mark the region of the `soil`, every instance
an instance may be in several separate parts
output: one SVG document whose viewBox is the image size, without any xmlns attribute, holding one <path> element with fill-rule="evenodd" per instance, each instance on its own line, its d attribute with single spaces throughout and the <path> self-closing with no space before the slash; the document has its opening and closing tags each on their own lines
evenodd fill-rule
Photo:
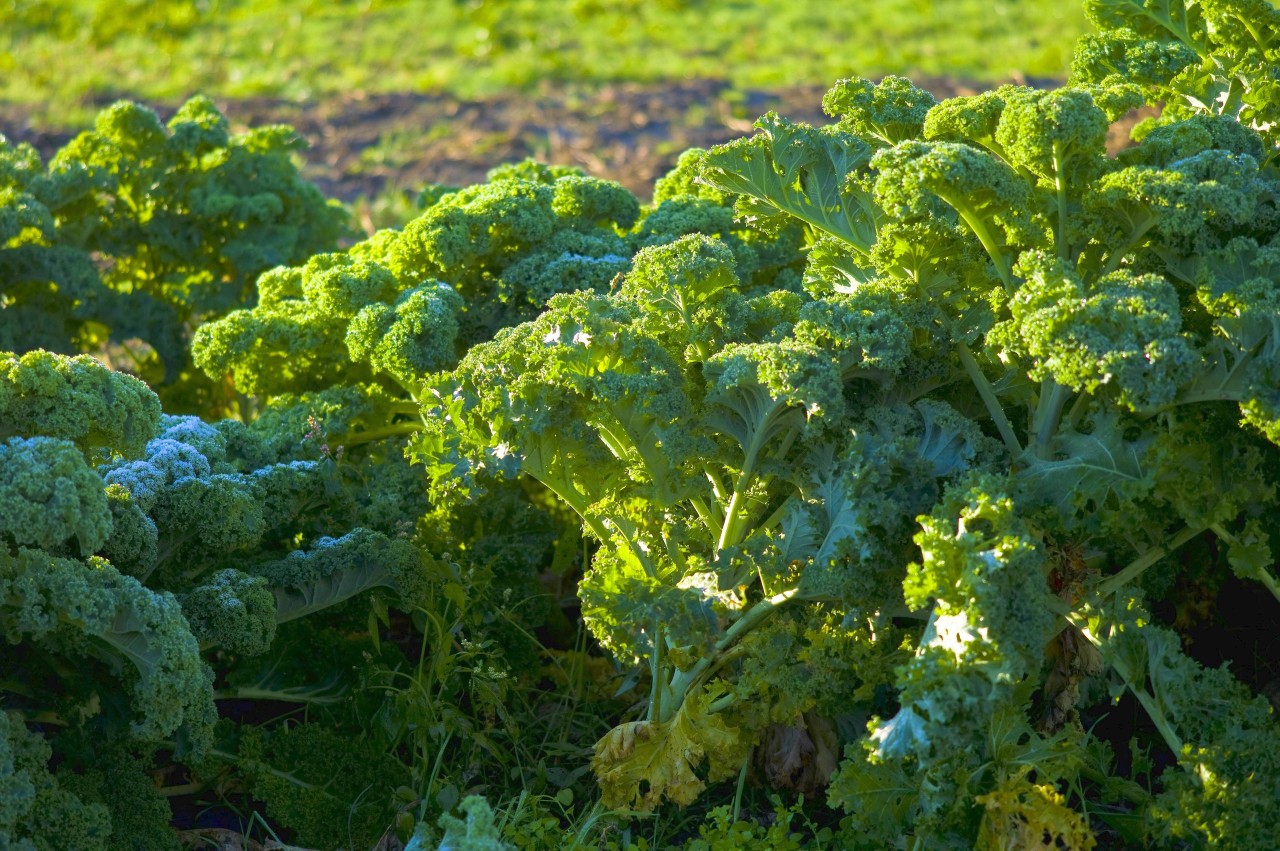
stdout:
<svg viewBox="0 0 1280 851">
<path fill-rule="evenodd" d="M 345 98 L 306 102 L 266 98 L 219 100 L 219 105 L 237 129 L 269 123 L 290 123 L 310 144 L 304 172 L 328 195 L 348 202 L 376 196 L 390 188 L 416 189 L 431 183 L 457 187 L 481 181 L 492 166 L 532 156 L 549 163 L 576 165 L 596 176 L 617 180 L 644 199 L 650 198 L 653 181 L 671 168 L 680 153 L 689 147 L 714 145 L 751 132 L 752 120 L 771 109 L 795 121 L 828 121 L 819 108 L 825 88 L 808 86 L 773 90 L 738 90 L 721 80 L 692 80 L 661 85 L 617 84 L 590 90 L 548 86 L 531 93 L 510 93 L 479 100 L 461 100 L 444 94 L 355 94 Z M 28 109 L 0 102 L 0 132 L 13 140 L 32 142 L 47 158 L 79 128 L 33 127 Z M 940 98 L 977 93 L 988 86 L 961 80 L 938 78 L 916 81 Z M 162 118 L 171 115 L 177 104 L 152 104 Z M 1054 81 L 1016 81 L 1048 86 Z"/>
</svg>

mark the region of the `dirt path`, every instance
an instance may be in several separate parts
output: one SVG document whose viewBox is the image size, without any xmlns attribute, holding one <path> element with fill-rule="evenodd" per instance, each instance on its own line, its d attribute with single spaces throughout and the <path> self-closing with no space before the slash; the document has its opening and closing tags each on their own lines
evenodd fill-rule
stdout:
<svg viewBox="0 0 1280 851">
<path fill-rule="evenodd" d="M 722 81 L 698 80 L 660 86 L 621 84 L 590 91 L 548 87 L 531 94 L 512 94 L 466 102 L 446 95 L 402 94 L 372 95 L 314 102 L 255 99 L 219 101 L 232 123 L 239 128 L 267 123 L 291 123 L 310 144 L 305 172 L 326 194 L 346 201 L 375 196 L 389 187 L 417 188 L 429 183 L 459 186 L 477 182 L 495 165 L 532 156 L 550 163 L 578 165 L 593 175 L 616 179 L 647 200 L 654 180 L 670 168 L 683 149 L 720 143 L 750 132 L 752 120 L 770 109 L 796 121 L 826 121 L 820 108 L 824 87 L 804 87 L 767 91 L 739 91 Z M 0 131 L 12 139 L 33 142 L 46 156 L 71 137 L 72 131 L 32 128 L 21 109 L 0 103 Z M 918 80 L 939 98 L 976 93 L 983 85 L 948 79 Z M 173 112 L 174 104 L 152 104 L 163 117 Z"/>
<path fill-rule="evenodd" d="M 735 91 L 722 81 L 700 80 L 661 86 L 622 84 L 589 91 L 549 87 L 533 94 L 511 94 L 466 102 L 446 95 L 386 94 L 313 102 L 296 102 L 273 99 L 222 100 L 218 103 L 237 128 L 275 122 L 292 124 L 309 143 L 306 172 L 328 194 L 346 200 L 375 195 L 388 186 L 414 187 L 430 183 L 464 185 L 482 180 L 487 170 L 500 163 L 533 156 L 551 163 L 579 165 L 592 174 L 616 179 L 646 198 L 655 179 L 666 171 L 685 148 L 719 143 L 749 132 L 754 119 L 771 108 L 795 120 L 821 121 L 822 88 L 810 87 L 773 91 Z M 73 136 L 73 128 L 32 128 L 23 109 L 0 103 L 0 132 L 14 140 L 31 142 L 47 156 Z M 942 80 L 925 82 L 938 96 L 977 91 L 973 86 Z M 175 104 L 151 104 L 163 117 L 173 112 Z"/>
</svg>

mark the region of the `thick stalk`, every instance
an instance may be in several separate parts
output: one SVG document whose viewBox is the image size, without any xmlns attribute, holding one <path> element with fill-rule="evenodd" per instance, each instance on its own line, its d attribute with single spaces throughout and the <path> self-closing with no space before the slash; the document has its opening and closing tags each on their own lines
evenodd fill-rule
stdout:
<svg viewBox="0 0 1280 851">
<path fill-rule="evenodd" d="M 651 691 L 649 702 L 648 718 L 655 721 L 662 720 L 663 694 L 666 679 L 663 670 L 662 652 L 665 639 L 661 626 L 655 623 L 654 650 L 650 657 L 651 677 Z"/>
<path fill-rule="evenodd" d="M 206 784 L 199 782 L 191 782 L 184 784 L 159 787 L 155 790 L 162 796 L 168 798 L 172 798 L 181 797 L 198 793 L 207 788 Z"/>
<path fill-rule="evenodd" d="M 1146 692 L 1141 683 L 1135 683 L 1132 676 L 1117 666 L 1117 670 L 1129 686 L 1130 690 L 1158 729 L 1167 745 L 1174 754 L 1180 756 L 1182 752 L 1183 742 L 1150 694 Z"/>
<path fill-rule="evenodd" d="M 711 470 L 709 465 L 704 465 L 704 472 L 712 487 L 713 494 L 718 502 L 723 504 L 727 502 L 729 498 L 728 494 L 718 476 Z"/>
<path fill-rule="evenodd" d="M 421 414 L 421 405 L 415 401 L 407 400 L 397 400 L 389 403 L 388 409 L 395 413 L 418 416 Z"/>
<path fill-rule="evenodd" d="M 712 513 L 710 508 L 704 500 L 700 498 L 690 499 L 690 504 L 703 524 L 711 534 L 716 534 L 721 527 L 722 520 L 717 520 Z"/>
<path fill-rule="evenodd" d="M 1046 379 L 1042 384 L 1041 391 L 1032 422 L 1033 441 L 1031 448 L 1037 458 L 1046 459 L 1050 443 L 1057 431 L 1066 402 L 1070 396 L 1070 391 L 1052 379 Z"/>
<path fill-rule="evenodd" d="M 759 457 L 770 434 L 771 421 L 775 415 L 785 408 L 780 404 L 775 404 L 774 408 L 763 420 L 760 427 L 755 433 L 744 454 L 744 463 L 725 511 L 725 519 L 716 548 L 717 554 L 728 546 L 738 542 L 739 530 L 742 524 L 742 502 L 751 483 Z M 787 445 L 795 437 L 788 437 Z"/>
<path fill-rule="evenodd" d="M 761 429 L 751 443 L 748 460 L 742 468 L 742 473 L 733 489 L 733 494 L 724 515 L 724 522 L 716 549 L 717 554 L 728 546 L 739 543 L 747 530 L 751 529 L 750 515 L 742 502 L 746 497 L 746 492 L 764 446 L 764 437 L 768 429 Z M 784 457 L 800 433 L 800 429 L 789 429 L 778 445 L 778 458 Z M 761 480 L 757 484 L 768 484 L 768 478 Z"/>
<path fill-rule="evenodd" d="M 745 489 L 741 485 L 747 471 L 744 467 L 744 477 L 740 477 L 738 486 L 736 486 L 729 503 L 725 510 L 725 520 L 717 544 L 716 551 L 717 555 L 725 549 L 732 540 L 731 536 L 734 532 L 735 521 L 740 510 L 740 502 L 745 496 Z"/>
<path fill-rule="evenodd" d="M 687 562 L 678 545 L 672 541 L 664 531 L 661 537 L 668 556 L 682 576 L 688 574 L 689 570 Z"/>
<path fill-rule="evenodd" d="M 630 449 L 634 449 L 634 443 L 615 433 L 610 427 L 603 423 L 594 424 L 601 441 L 615 458 L 625 462 L 629 461 Z"/>
<path fill-rule="evenodd" d="M 798 497 L 795 493 L 785 499 L 767 518 L 755 525 L 755 528 L 765 530 L 773 528 L 780 523 L 787 509 L 795 502 Z"/>
<path fill-rule="evenodd" d="M 713 676 L 727 664 L 739 658 L 746 653 L 746 649 L 741 645 L 736 645 L 720 653 L 716 660 L 706 671 L 706 678 Z M 728 705 L 723 702 L 728 698 L 733 699 L 732 692 L 709 705 L 712 712 L 718 711 Z M 714 708 L 718 706 L 720 709 Z"/>
<path fill-rule="evenodd" d="M 972 352 L 965 343 L 961 342 L 956 345 L 956 351 L 967 374 L 975 386 L 1004 443 L 1016 457 L 1021 455 L 1023 450 L 1003 409 L 992 387 L 983 373 Z"/>
<path fill-rule="evenodd" d="M 1268 571 L 1264 570 L 1250 575 L 1250 577 L 1264 585 L 1270 592 L 1277 601 L 1280 601 L 1280 587 L 1275 578 Z"/>
<path fill-rule="evenodd" d="M 317 791 L 334 801 L 338 801 L 320 786 L 305 781 L 286 772 L 282 771 L 264 763 L 255 761 L 254 770 L 258 772 L 269 774 L 295 787 L 312 791 Z M 239 756 L 213 747 L 207 753 L 234 765 L 241 765 L 241 760 Z"/>
<path fill-rule="evenodd" d="M 773 515 L 770 515 L 770 519 L 763 522 L 758 522 L 753 519 L 756 515 L 756 508 L 748 509 L 744 506 L 737 521 L 737 525 L 730 543 L 736 543 L 746 536 L 746 530 L 766 529 L 771 527 Z M 799 435 L 799 430 L 791 429 L 783 436 L 774 458 L 784 458 L 789 451 L 795 440 Z M 764 476 L 757 480 L 757 485 L 767 489 L 772 484 L 774 477 L 770 476 Z M 767 507 L 773 498 L 763 500 L 762 505 L 756 506 L 761 510 Z"/>
<path fill-rule="evenodd" d="M 349 699 L 344 686 L 330 693 L 309 694 L 303 689 L 268 689 L 252 687 L 236 687 L 215 691 L 214 696 L 215 700 L 257 700 L 314 705 L 328 705 L 341 703 Z"/>
<path fill-rule="evenodd" d="M 740 818 L 742 801 L 744 792 L 746 778 L 751 756 L 750 750 L 744 759 L 740 770 L 737 782 L 734 800 L 732 818 L 732 823 L 736 824 Z"/>
<path fill-rule="evenodd" d="M 1070 409 L 1066 413 L 1065 420 L 1070 427 L 1075 428 L 1078 424 L 1080 419 L 1087 409 L 1088 404 L 1092 397 L 1089 393 L 1082 391 L 1077 396 L 1073 402 Z"/>
<path fill-rule="evenodd" d="M 392 379 L 404 392 L 408 396 L 408 400 L 417 408 L 417 413 L 422 416 L 425 423 L 425 415 L 422 414 L 422 410 L 420 402 L 419 394 L 421 387 L 416 388 L 408 384 L 393 377 Z"/>
</svg>

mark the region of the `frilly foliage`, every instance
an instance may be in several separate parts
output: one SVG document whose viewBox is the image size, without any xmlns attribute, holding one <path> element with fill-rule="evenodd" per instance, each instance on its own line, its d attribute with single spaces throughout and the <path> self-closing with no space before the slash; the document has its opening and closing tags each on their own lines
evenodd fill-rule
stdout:
<svg viewBox="0 0 1280 851">
<path fill-rule="evenodd" d="M 750 137 L 684 155 L 645 206 L 615 183 L 530 162 L 498 168 L 482 186 L 427 193 L 418 219 L 334 252 L 331 216 L 284 171 L 273 172 L 290 205 L 223 187 L 246 155 L 288 147 L 283 130 L 234 139 L 208 105 L 194 101 L 167 130 L 139 109 L 118 106 L 47 169 L 24 148 L 0 151 L 0 263 L 27 331 L 86 346 L 126 290 L 177 320 L 203 378 L 184 377 L 166 395 L 208 401 L 235 388 L 239 418 L 212 422 L 164 413 L 151 389 L 90 359 L 40 351 L 0 355 L 0 628 L 12 647 L 0 662 L 0 845 L 45 848 L 51 817 L 83 848 L 138 846 L 164 835 L 154 794 L 132 815 L 107 801 L 106 785 L 139 779 L 149 759 L 180 761 L 205 788 L 252 800 L 297 841 L 328 847 L 628 848 L 675 841 L 687 848 L 1258 848 L 1280 816 L 1280 731 L 1263 689 L 1273 671 L 1255 639 L 1211 653 L 1221 621 L 1258 636 L 1280 602 L 1280 235 L 1276 10 L 1255 0 L 1091 0 L 1099 34 L 1080 43 L 1070 85 L 1049 91 L 1018 85 L 940 102 L 902 78 L 840 80 L 823 102 L 834 123 L 816 128 L 767 114 Z M 131 192 L 134 147 L 159 164 L 179 152 L 212 184 L 185 196 L 202 228 L 224 215 L 255 220 L 262 242 L 210 241 L 187 253 L 166 199 L 153 199 L 147 222 L 114 221 L 108 196 L 90 193 L 50 207 L 57 179 Z M 1117 157 L 1105 150 L 1110 122 L 1142 102 L 1166 106 Z M 306 716 L 245 727 L 217 718 L 260 702 L 304 709 Z M 117 259 L 106 271 L 84 265 L 85 250 Z M 150 260 L 130 245 L 168 239 Z M 133 290 L 112 275 L 157 281 Z"/>
<path fill-rule="evenodd" d="M 155 394 L 135 378 L 111 371 L 92 359 L 34 352 L 6 357 L 0 392 L 9 437 L 0 444 L 0 631 L 9 646 L 0 663 L 5 715 L 4 747 L 21 749 L 20 758 L 0 758 L 0 784 L 13 804 L 0 817 L 0 838 L 13 847 L 173 848 L 169 805 L 160 797 L 143 809 L 120 807 L 116 788 L 151 788 L 144 772 L 158 748 L 212 773 L 223 747 L 215 730 L 214 664 L 222 678 L 258 657 L 269 657 L 281 624 L 338 607 L 377 588 L 408 612 L 430 606 L 440 578 L 426 555 L 405 537 L 422 507 L 391 486 L 373 494 L 372 471 L 341 469 L 332 457 L 308 457 L 305 432 L 273 448 L 279 436 L 231 420 L 209 425 L 194 417 L 162 415 Z M 248 783 L 285 822 L 323 843 L 329 830 L 310 827 L 318 802 L 287 806 L 283 787 Z M 308 694 L 304 683 L 266 679 L 246 694 L 289 701 Z M 354 829 L 360 837 L 376 834 L 394 809 L 389 793 L 365 806 L 370 823 Z M 71 741 L 108 738 L 133 755 L 118 758 Z M 377 737 L 362 742 L 366 751 L 400 766 Z M 51 776 L 52 755 L 81 768 Z M 39 730 L 50 722 L 66 731 L 50 744 Z"/>
<path fill-rule="evenodd" d="M 579 516 L 598 547 L 578 589 L 586 625 L 622 665 L 648 671 L 648 706 L 599 740 L 593 764 L 608 804 L 653 810 L 665 800 L 682 805 L 731 772 L 739 748 L 765 747 L 777 722 L 812 733 L 819 692 L 780 663 L 806 646 L 777 623 L 817 623 L 828 606 L 845 614 L 845 635 L 866 675 L 844 710 L 870 720 L 865 734 L 844 733 L 849 749 L 830 801 L 848 812 L 846 842 L 869 847 L 1009 847 L 1041 833 L 1063 847 L 1090 848 L 1123 831 L 1098 805 L 1142 815 L 1146 840 L 1183 839 L 1242 849 L 1274 804 L 1250 797 L 1234 822 L 1207 771 L 1252 777 L 1237 750 L 1246 738 L 1265 754 L 1278 734 L 1229 674 L 1200 667 L 1174 639 L 1158 642 L 1170 690 L 1117 648 L 1118 633 L 1091 625 L 1138 587 L 1155 588 L 1184 552 L 1207 553 L 1203 570 L 1253 580 L 1274 594 L 1277 388 L 1274 252 L 1280 179 L 1275 170 L 1274 12 L 1264 4 L 1095 2 L 1090 13 L 1105 31 L 1082 44 L 1072 85 L 1048 92 L 1016 86 L 940 103 L 901 79 L 841 81 L 823 103 L 839 122 L 819 129 L 765 115 L 753 137 L 687 156 L 658 190 L 656 218 L 684 192 L 680 216 L 713 228 L 641 250 L 608 290 L 555 296 L 540 316 L 471 348 L 422 392 L 426 424 L 410 451 L 428 467 L 435 500 L 482 499 L 496 481 L 524 475 L 542 484 Z M 1085 727 L 1106 678 L 1140 704 L 1172 763 L 1150 794 L 1113 776 L 1106 748 Z M 776 241 L 798 227 L 811 247 L 800 283 L 781 269 L 745 276 L 735 245 L 711 213 L 732 201 L 739 225 Z M 1105 155 L 1108 124 L 1144 99 L 1174 103 L 1140 143 L 1114 159 Z M 1214 726 L 1174 706 L 1177 681 L 1229 705 Z M 1147 615 L 1125 621 L 1128 638 L 1161 634 Z"/>
<path fill-rule="evenodd" d="M 209 413 L 219 413 L 229 403 L 216 389 L 194 380 L 188 349 L 190 334 L 199 323 L 241 305 L 252 296 L 252 285 L 259 273 L 333 247 L 346 230 L 346 214 L 301 177 L 292 157 L 304 144 L 291 128 L 271 125 L 235 135 L 210 98 L 196 97 L 182 105 L 166 125 L 146 107 L 122 101 L 100 113 L 93 129 L 78 135 L 45 164 L 31 146 L 0 139 L 0 289 L 4 302 L 0 349 L 21 352 L 39 349 L 71 354 L 133 345 L 134 368 L 177 406 Z"/>
</svg>

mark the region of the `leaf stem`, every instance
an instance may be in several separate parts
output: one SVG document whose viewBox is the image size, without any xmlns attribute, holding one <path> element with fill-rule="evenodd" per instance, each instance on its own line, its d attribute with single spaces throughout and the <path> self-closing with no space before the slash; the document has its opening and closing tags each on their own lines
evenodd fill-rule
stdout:
<svg viewBox="0 0 1280 851">
<path fill-rule="evenodd" d="M 1243 578 L 1252 579 L 1262 584 L 1280 602 L 1280 586 L 1273 575 L 1264 567 L 1258 566 L 1257 568 L 1244 571 L 1236 570 L 1237 575 Z M 1221 524 L 1213 524 L 1210 528 L 1213 533 L 1230 545 L 1237 543 L 1237 537 L 1224 528 Z"/>
<path fill-rule="evenodd" d="M 786 410 L 786 406 L 778 402 L 774 409 L 764 419 L 761 426 L 755 433 L 745 452 L 743 465 L 725 511 L 725 519 L 716 548 L 717 553 L 740 540 L 740 529 L 743 524 L 743 511 L 742 502 L 745 498 L 765 443 L 771 435 L 772 430 L 770 420 L 777 414 Z M 784 437 L 783 445 L 789 448 L 795 437 L 795 429 L 791 429 L 789 434 Z"/>
<path fill-rule="evenodd" d="M 284 781 L 289 784 L 306 790 L 319 792 L 332 800 L 338 800 L 322 787 L 305 781 L 291 774 L 273 767 L 259 760 L 250 760 L 254 770 L 264 772 Z M 212 756 L 222 759 L 234 765 L 243 765 L 245 761 L 237 755 L 216 748 L 212 748 L 206 752 Z"/>
<path fill-rule="evenodd" d="M 732 814 L 732 823 L 737 824 L 740 819 L 742 802 L 747 774 L 752 751 L 748 750 L 748 754 L 744 757 L 737 781 Z"/>
<path fill-rule="evenodd" d="M 1099 277 L 1115 272 L 1128 254 L 1131 249 L 1135 247 L 1142 238 L 1158 221 L 1155 216 L 1149 215 L 1132 233 L 1124 245 L 1115 249 L 1110 253 L 1106 264 L 1099 273 Z"/>
<path fill-rule="evenodd" d="M 1012 295 L 1016 289 L 1008 262 L 991 232 L 980 218 L 967 211 L 963 206 L 952 203 L 953 206 L 978 238 L 990 257 L 1003 284 L 1007 294 Z M 951 203 L 950 199 L 944 199 Z"/>
<path fill-rule="evenodd" d="M 563 486 L 552 480 L 550 476 L 539 476 L 529 473 L 545 486 L 577 513 L 584 523 L 596 536 L 602 542 L 609 540 L 609 530 L 595 517 L 591 516 L 587 510 L 585 499 L 572 485 L 566 482 Z"/>
<path fill-rule="evenodd" d="M 1095 590 L 1097 597 L 1110 596 L 1135 579 L 1161 559 L 1205 531 L 1207 526 L 1193 527 L 1184 528 L 1165 544 L 1147 551 L 1118 572 L 1099 584 Z"/>
<path fill-rule="evenodd" d="M 724 489 L 723 485 L 718 476 L 711 470 L 709 465 L 704 465 L 704 472 L 712 487 L 713 494 L 720 503 L 726 503 L 728 500 L 728 494 Z"/>
<path fill-rule="evenodd" d="M 786 511 L 795 501 L 799 496 L 793 493 L 789 496 L 766 518 L 755 527 L 762 530 L 771 529 L 780 523 Z"/>
<path fill-rule="evenodd" d="M 1181 755 L 1183 744 L 1182 739 L 1174 729 L 1168 718 L 1145 687 L 1145 673 L 1131 670 L 1121 656 L 1107 653 L 1108 642 L 1094 635 L 1083 618 L 1070 618 L 1071 622 L 1084 637 L 1108 658 L 1112 666 L 1125 682 L 1129 689 L 1157 728 L 1168 747 L 1177 755 Z"/>
<path fill-rule="evenodd" d="M 1073 428 L 1077 426 L 1081 418 L 1087 409 L 1088 404 L 1092 397 L 1089 393 L 1081 391 L 1078 395 L 1067 412 L 1065 418 L 1066 422 Z"/>
<path fill-rule="evenodd" d="M 975 386 L 1003 441 L 1015 457 L 1021 455 L 1023 450 L 1003 409 L 991 385 L 983 373 L 972 352 L 964 342 L 957 342 L 956 351 L 966 372 Z"/>
<path fill-rule="evenodd" d="M 1062 169 L 1062 141 L 1054 141 L 1053 146 L 1053 166 L 1055 174 L 1056 202 L 1058 217 L 1055 239 L 1058 256 L 1065 260 L 1069 258 L 1067 239 L 1068 232 L 1067 213 L 1067 188 Z"/>
<path fill-rule="evenodd" d="M 677 671 L 671 682 L 672 692 L 677 704 L 683 701 L 684 696 L 693 685 L 700 681 L 716 662 L 717 658 L 747 633 L 756 627 L 797 594 L 797 586 L 760 601 L 749 609 L 736 621 L 728 627 L 709 653 L 705 655 L 687 671 Z"/>
</svg>

